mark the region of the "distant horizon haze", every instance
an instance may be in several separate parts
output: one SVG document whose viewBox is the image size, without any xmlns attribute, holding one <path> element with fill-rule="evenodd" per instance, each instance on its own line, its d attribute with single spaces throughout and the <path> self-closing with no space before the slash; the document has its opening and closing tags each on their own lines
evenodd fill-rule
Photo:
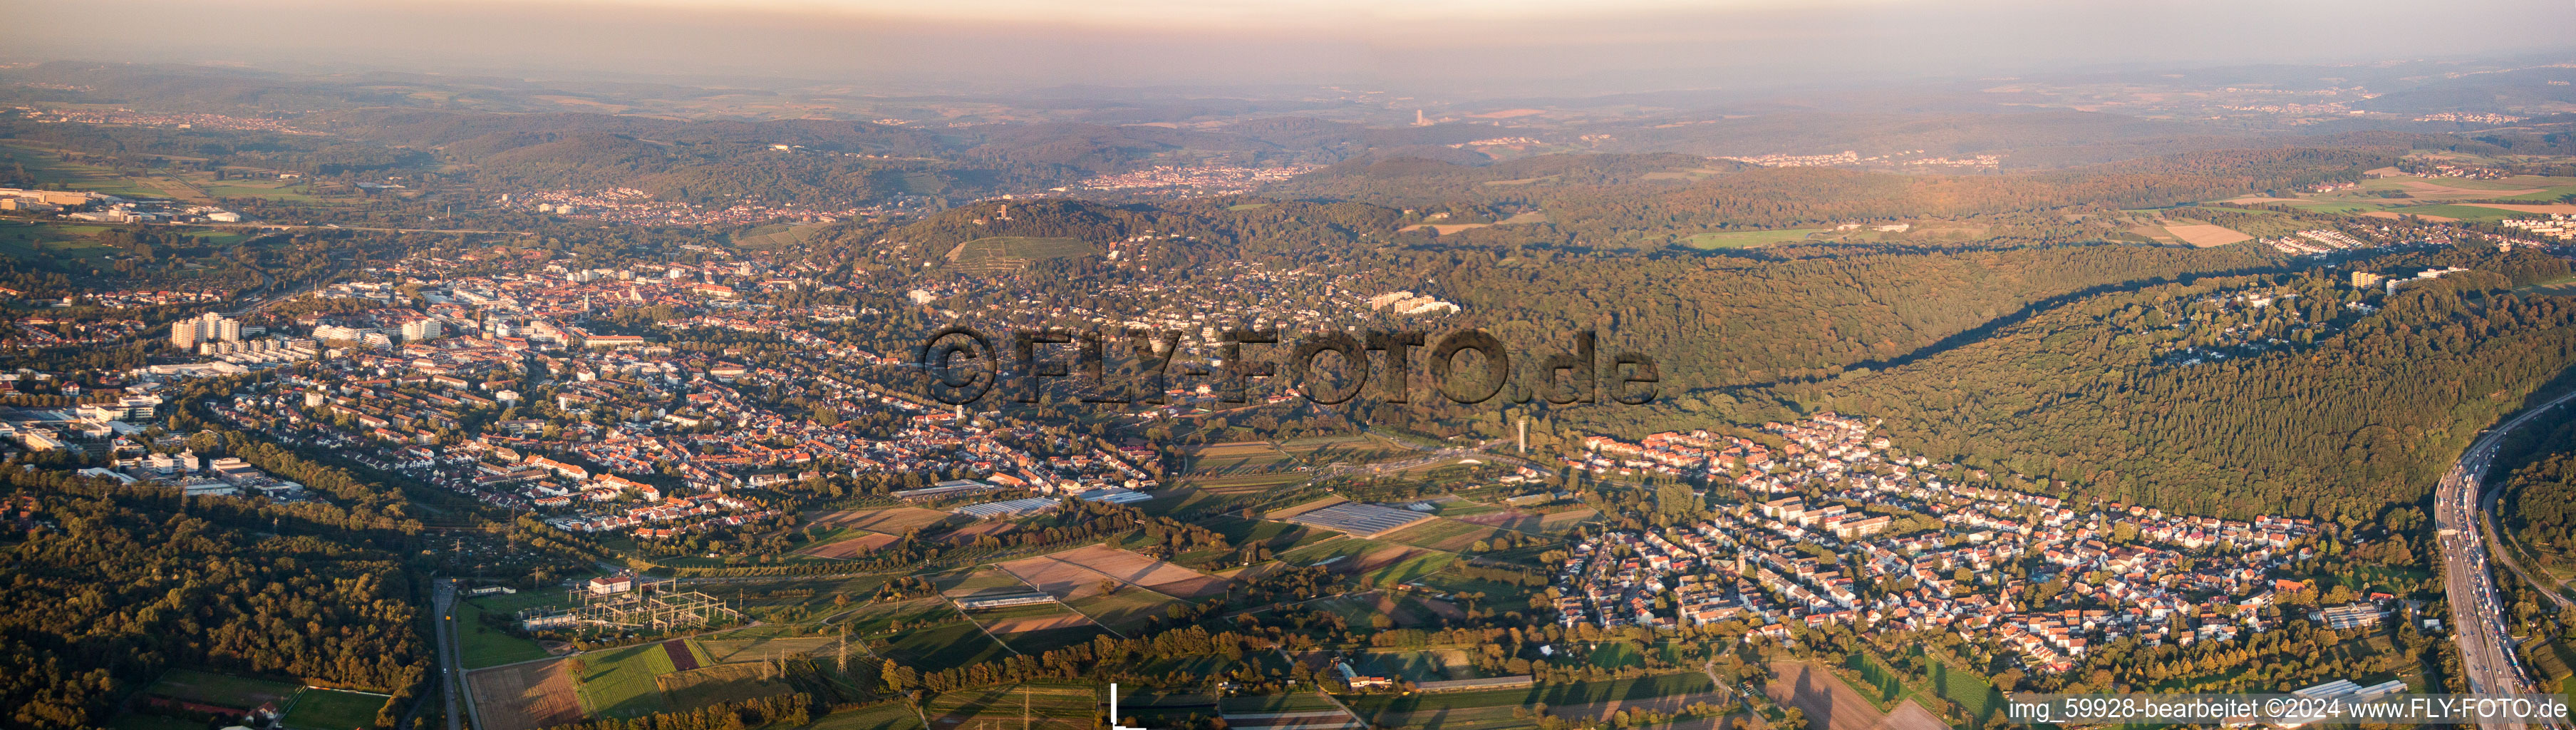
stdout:
<svg viewBox="0 0 2576 730">
<path fill-rule="evenodd" d="M 2134 3 L 1876 0 L 1680 2 L 1619 0 L 1604 3 L 1321 0 L 1287 3 L 1115 0 L 1095 3 L 977 0 L 933 4 L 851 0 L 553 0 L 545 2 L 327 3 L 304 0 L 102 0 L 69 4 L 7 0 L 0 59 L 214 63 L 276 68 L 518 75 L 768 79 L 851 85 L 869 93 L 968 93 L 1079 85 L 1361 85 L 1398 93 L 1585 94 L 1990 75 L 2147 65 L 2335 63 L 2576 51 L 2563 29 L 2576 26 L 2576 5 L 2560 0 L 2478 0 L 2444 5 L 2437 15 L 2455 22 L 2426 23 L 2427 7 L 2388 0 L 2244 2 L 2193 0 Z"/>
</svg>

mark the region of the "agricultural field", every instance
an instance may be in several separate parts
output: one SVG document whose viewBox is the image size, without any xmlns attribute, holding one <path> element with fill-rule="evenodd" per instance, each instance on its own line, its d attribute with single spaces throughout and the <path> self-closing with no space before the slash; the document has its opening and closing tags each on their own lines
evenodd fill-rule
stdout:
<svg viewBox="0 0 2576 730">
<path fill-rule="evenodd" d="M 831 559 L 848 559 L 865 555 L 892 545 L 900 540 L 896 536 L 844 527 L 840 533 L 832 535 L 796 550 L 792 554 L 811 557 Z"/>
<path fill-rule="evenodd" d="M 839 621 L 848 626 L 854 636 L 870 635 L 893 630 L 898 624 L 907 626 L 958 620 L 959 614 L 950 603 L 943 599 L 930 598 L 886 603 L 869 604 L 849 613 Z"/>
<path fill-rule="evenodd" d="M 312 193 L 312 188 L 297 180 L 228 179 L 220 181 L 210 180 L 198 183 L 194 187 L 210 198 L 255 198 L 274 201 L 308 204 L 323 203 L 324 199 Z"/>
<path fill-rule="evenodd" d="M 1187 692 L 1171 692 L 1125 691 L 1122 687 L 1120 710 L 1122 714 L 1137 718 L 1141 727 L 1161 727 L 1172 726 L 1194 714 L 1202 718 L 1218 716 L 1217 698 L 1210 694 Z M 1156 673 L 1166 672 L 1157 664 Z"/>
<path fill-rule="evenodd" d="M 793 688 L 784 683 L 762 676 L 769 670 L 764 664 L 742 663 L 720 665 L 681 671 L 655 677 L 656 686 L 673 709 L 684 711 L 716 704 L 793 693 Z"/>
<path fill-rule="evenodd" d="M 0 254 L 32 263 L 56 262 L 59 267 L 75 264 L 85 267 L 103 264 L 106 257 L 122 253 L 119 249 L 97 243 L 91 236 L 108 227 L 96 225 L 0 221 Z"/>
<path fill-rule="evenodd" d="M 760 226 L 745 232 L 734 234 L 731 239 L 735 245 L 747 248 L 785 248 L 798 245 L 812 238 L 815 234 L 825 230 L 827 226 L 813 225 L 770 224 Z"/>
<path fill-rule="evenodd" d="M 901 701 L 889 701 L 880 704 L 853 710 L 838 711 L 819 719 L 805 730 L 925 730 L 919 715 Z"/>
<path fill-rule="evenodd" d="M 1188 465 L 1183 473 L 1194 476 L 1235 476 L 1273 473 L 1292 470 L 1298 465 L 1296 458 L 1270 442 L 1252 441 L 1208 445 L 1191 450 L 1186 456 Z"/>
<path fill-rule="evenodd" d="M 1391 443 L 1373 434 L 1317 436 L 1289 440 L 1280 444 L 1280 449 L 1311 465 L 1319 466 L 1338 462 L 1351 463 L 1367 463 L 1392 459 L 1416 453 Z"/>
<path fill-rule="evenodd" d="M 1635 679 L 1548 685 L 1500 690 L 1401 695 L 1358 695 L 1344 698 L 1350 708 L 1373 724 L 1388 727 L 1415 727 L 1442 730 L 1480 730 L 1530 726 L 1531 720 L 1512 717 L 1512 710 L 1544 704 L 1552 716 L 1600 721 L 1619 711 L 1642 708 L 1672 713 L 1699 701 L 1718 705 L 1724 697 L 1705 674 L 1693 672 Z"/>
<path fill-rule="evenodd" d="M 1392 550 L 1411 550 L 1412 548 L 1397 546 L 1365 538 L 1334 535 L 1334 539 L 1321 540 L 1278 555 L 1277 559 L 1290 565 L 1305 566 L 1324 564 L 1329 560 L 1333 566 L 1340 567 L 1370 553 Z"/>
<path fill-rule="evenodd" d="M 979 269 L 1018 269 L 1033 261 L 1047 259 L 1101 254 L 1100 248 L 1075 238 L 1044 238 L 1008 236 L 975 239 L 960 244 L 948 252 L 947 259 L 960 267 Z"/>
<path fill-rule="evenodd" d="M 1869 730 L 1882 726 L 1886 713 L 1837 676 L 1810 662 L 1774 662 L 1772 666 L 1775 678 L 1763 688 L 1766 695 L 1778 703 L 1801 708 L 1810 718 L 1830 718 L 1826 730 Z"/>
<path fill-rule="evenodd" d="M 1806 240 L 1810 234 L 1828 231 L 1824 228 L 1803 228 L 1799 229 L 1745 231 L 1713 231 L 1696 234 L 1683 239 L 1682 245 L 1704 250 L 1734 248 L 1756 248 Z"/>
<path fill-rule="evenodd" d="M 841 510 L 808 513 L 803 516 L 808 522 L 828 527 L 847 527 L 898 536 L 915 529 L 927 530 L 956 516 L 951 513 L 912 507 L 883 507 L 879 508 Z"/>
<path fill-rule="evenodd" d="M 289 730 L 349 730 L 374 726 L 378 713 L 391 698 L 383 695 L 316 688 L 308 688 L 296 696 L 283 719 L 284 726 Z"/>
<path fill-rule="evenodd" d="M 942 591 L 942 595 L 953 599 L 986 594 L 998 594 L 1027 592 L 1032 584 L 1023 582 L 1023 578 L 1010 571 L 1007 563 L 1000 566 L 978 566 L 973 568 L 952 571 L 931 577 L 932 584 Z"/>
<path fill-rule="evenodd" d="M 1208 493 L 1227 495 L 1258 493 L 1277 487 L 1305 482 L 1313 478 L 1309 473 L 1291 472 L 1215 477 L 1183 477 L 1186 483 Z"/>
<path fill-rule="evenodd" d="M 2164 225 L 2164 230 L 2183 242 L 2196 247 L 2211 247 L 2252 240 L 2253 236 L 2231 229 L 2215 225 L 2200 224 L 2196 225 Z"/>
<path fill-rule="evenodd" d="M 1411 582 L 1437 573 L 1458 562 L 1459 558 L 1452 554 L 1414 549 L 1409 552 L 1392 556 L 1377 555 L 1364 556 L 1357 567 L 1365 585 L 1392 586 Z"/>
<path fill-rule="evenodd" d="M 487 625 L 483 618 L 486 614 L 506 618 L 514 614 L 508 611 L 488 611 L 479 600 L 460 601 L 453 606 L 454 626 L 466 669 L 476 669 L 543 658 L 550 656 L 535 640 L 509 633 L 505 630 Z"/>
<path fill-rule="evenodd" d="M 923 710 L 933 730 L 972 729 L 990 727 L 1066 730 L 1091 730 L 1098 714 L 1106 708 L 1091 688 L 1038 685 L 1018 685 L 953 691 L 936 696 L 924 704 Z"/>
<path fill-rule="evenodd" d="M 1144 591 L 1130 589 L 1107 595 L 1093 595 L 1066 602 L 1098 623 L 1123 634 L 1132 634 L 1146 627 L 1150 618 L 1168 618 L 1168 607 L 1180 604 L 1163 596 Z"/>
<path fill-rule="evenodd" d="M 924 671 L 931 671 L 978 663 L 1003 657 L 1012 652 L 996 642 L 974 623 L 962 621 L 952 623 L 906 630 L 873 650 L 875 654 Z"/>
<path fill-rule="evenodd" d="M 203 723 L 160 715 L 146 714 L 139 712 L 126 712 L 108 721 L 103 727 L 107 730 L 205 730 Z"/>
<path fill-rule="evenodd" d="M 1063 599 L 1074 599 L 1098 594 L 1103 579 L 1174 596 L 1192 598 L 1221 594 L 1226 590 L 1227 582 L 1172 563 L 1102 545 L 1093 545 L 1057 553 L 1002 563 L 999 567 L 1032 587 Z"/>
<path fill-rule="evenodd" d="M 820 636 L 792 636 L 728 639 L 700 639 L 695 642 L 712 663 L 745 662 L 783 658 L 810 652 L 831 650 L 840 642 L 837 634 Z M 857 643 L 859 639 L 854 635 L 852 642 Z"/>
<path fill-rule="evenodd" d="M 996 635 L 1091 625 L 1087 619 L 1061 603 L 1047 602 L 963 611 L 967 616 Z"/>
<path fill-rule="evenodd" d="M 1416 682 L 1482 678 L 1472 665 L 1466 652 L 1457 649 L 1411 651 L 1369 651 L 1362 661 L 1362 672 L 1382 676 L 1397 677 Z"/>
<path fill-rule="evenodd" d="M 1502 532 L 1495 528 L 1452 519 L 1439 518 L 1380 536 L 1376 539 L 1451 552 L 1466 552 L 1475 542 L 1488 540 Z"/>
<path fill-rule="evenodd" d="M 569 657 L 543 662 L 535 662 L 473 672 L 468 675 L 468 683 L 485 730 L 534 730 L 580 721 L 585 715 L 574 678 L 574 670 L 578 660 Z"/>
<path fill-rule="evenodd" d="M 670 707 L 657 686 L 656 677 L 677 671 L 668 653 L 659 642 L 594 652 L 576 657 L 575 678 L 583 705 L 594 715 L 609 717 L 631 717 L 667 711 Z"/>
<path fill-rule="evenodd" d="M 828 616 L 843 611 L 838 598 L 845 597 L 854 604 L 864 602 L 889 579 L 881 574 L 843 578 L 819 578 L 771 582 L 710 585 L 706 592 L 717 597 L 736 602 L 737 606 L 765 620 L 776 621 Z M 789 619 L 778 617 L 783 612 L 800 618 Z"/>
<path fill-rule="evenodd" d="M 170 669 L 144 690 L 146 694 L 179 700 L 247 710 L 268 703 L 277 703 L 281 706 L 302 689 L 301 683 L 230 675 L 186 669 Z"/>
<path fill-rule="evenodd" d="M 124 197 L 165 198 L 188 200 L 203 200 L 190 186 L 167 176 L 130 177 L 110 168 L 63 161 L 60 155 L 49 151 L 16 145 L 0 145 L 0 165 L 15 163 L 21 165 L 40 185 L 58 183 L 61 189 L 91 191 Z"/>
<path fill-rule="evenodd" d="M 1247 695 L 1224 698 L 1218 701 L 1221 711 L 1227 714 L 1246 714 L 1300 712 L 1323 710 L 1339 711 L 1339 707 L 1325 697 L 1308 693 Z"/>
</svg>

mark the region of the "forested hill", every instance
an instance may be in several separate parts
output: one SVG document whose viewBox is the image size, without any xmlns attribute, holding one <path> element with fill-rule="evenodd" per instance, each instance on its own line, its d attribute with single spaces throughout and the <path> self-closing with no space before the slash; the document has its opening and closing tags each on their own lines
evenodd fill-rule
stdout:
<svg viewBox="0 0 2576 730">
<path fill-rule="evenodd" d="M 1441 276 L 1442 290 L 1453 293 L 1475 321 L 1510 341 L 1553 341 L 1569 330 L 1596 329 L 1617 346 L 1656 356 L 1666 380 L 1678 389 L 1712 389 L 1829 377 L 1855 365 L 1896 360 L 2049 299 L 2104 288 L 2132 287 L 2203 275 L 2271 270 L 2275 263 L 2260 249 L 2242 246 L 2202 249 L 2093 245 L 1987 251 L 1881 252 L 1863 249 L 1831 257 L 1781 262 L 1698 256 L 1572 258 L 1495 264 L 1464 256 Z"/>
<path fill-rule="evenodd" d="M 1661 188 L 1678 188 L 1707 175 L 1758 169 L 1746 163 L 1679 154 L 1558 154 L 1523 158 L 1478 166 L 1417 157 L 1352 160 L 1265 187 L 1263 194 L 1291 198 L 1367 200 L 1389 205 L 1419 206 L 1456 201 L 1487 203 L 1532 203 L 1570 190 L 1654 182 Z"/>
<path fill-rule="evenodd" d="M 1675 158 L 1586 156 L 1572 159 L 1530 158 L 1500 172 L 1419 160 L 1338 166 L 1274 186 L 1272 194 L 1304 198 L 1432 202 L 1455 199 L 1544 210 L 1550 227 L 1573 241 L 1590 246 L 1620 245 L 1712 230 L 1783 228 L 1810 224 L 2030 211 L 2087 205 L 2123 208 L 2156 207 L 2293 188 L 2324 181 L 2358 179 L 2365 170 L 2393 163 L 2397 150 L 2291 148 L 2197 152 L 2054 171 L 1981 175 L 1896 174 L 1821 168 L 1764 168 L 1730 172 L 1722 160 L 1679 171 Z M 1550 179 L 1587 181 L 1583 184 L 1553 185 Z M 1637 182 L 1619 182 L 1620 173 L 1635 173 Z"/>
<path fill-rule="evenodd" d="M 2174 511 L 2244 517 L 2259 513 L 2369 517 L 2388 504 L 2418 501 L 2475 434 L 2576 364 L 2576 299 L 2512 295 L 2506 287 L 2567 275 L 2567 262 L 2544 255 L 2452 252 L 2405 263 L 2449 263 L 2481 269 L 2393 295 L 2370 315 L 2341 305 L 2352 295 L 2330 271 L 2178 284 L 2088 298 L 2050 310 L 1981 341 L 1883 371 L 1710 401 L 1715 408 L 1756 422 L 1794 410 L 1832 410 L 1886 418 L 1889 432 L 1920 451 L 2002 471 L 2070 482 L 2078 495 L 2153 504 Z M 2250 331 L 2286 341 L 2259 355 L 2179 363 L 2167 356 L 2175 346 L 2207 346 Z M 2225 303 L 2228 295 L 2266 294 L 2278 303 L 2260 308 Z"/>
<path fill-rule="evenodd" d="M 0 696 L 10 728 L 98 728 L 116 701 L 174 666 L 198 667 L 397 694 L 396 707 L 407 707 L 429 667 L 428 647 L 420 634 L 414 589 L 395 551 L 367 545 L 369 533 L 311 521 L 284 507 L 237 499 L 180 499 L 177 488 L 93 483 L 65 472 L 21 471 L 13 461 L 0 471 L 11 510 L 30 509 L 38 527 L 0 538 L 0 663 Z M 395 718 L 380 715 L 378 726 L 390 726 Z"/>
</svg>

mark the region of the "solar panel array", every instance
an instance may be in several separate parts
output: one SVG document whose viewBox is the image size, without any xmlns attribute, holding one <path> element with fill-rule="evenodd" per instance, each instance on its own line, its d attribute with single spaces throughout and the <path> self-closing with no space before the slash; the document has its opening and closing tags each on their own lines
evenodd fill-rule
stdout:
<svg viewBox="0 0 2576 730">
<path fill-rule="evenodd" d="M 988 518 L 1036 513 L 1058 506 L 1058 500 L 1043 498 L 1023 498 L 1017 499 L 966 505 L 956 508 L 956 512 L 979 518 Z"/>
<path fill-rule="evenodd" d="M 1423 521 L 1435 519 L 1429 515 L 1364 503 L 1344 502 L 1286 518 L 1291 522 L 1368 537 L 1390 532 Z"/>
</svg>

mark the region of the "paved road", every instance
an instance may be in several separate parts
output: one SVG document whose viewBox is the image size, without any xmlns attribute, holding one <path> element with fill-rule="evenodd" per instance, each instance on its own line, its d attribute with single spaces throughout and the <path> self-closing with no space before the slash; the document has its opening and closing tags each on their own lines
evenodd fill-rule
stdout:
<svg viewBox="0 0 2576 730">
<path fill-rule="evenodd" d="M 2492 494 L 2481 500 L 2478 490 L 2504 437 L 2552 408 L 2576 399 L 2574 392 L 2533 408 L 2483 433 L 2444 476 L 2437 490 L 2436 523 L 2441 533 L 2446 589 L 2452 617 L 2454 636 L 2463 657 L 2463 669 L 2470 693 L 2521 693 L 2538 691 L 2514 659 L 2509 628 L 2487 564 L 2487 545 L 2478 513 L 2493 506 Z M 2480 724 L 2488 728 L 2520 727 L 2520 723 L 2494 722 Z"/>
<path fill-rule="evenodd" d="M 436 581 L 434 601 L 438 647 L 442 674 L 441 685 L 445 698 L 446 730 L 461 730 L 471 708 L 470 688 L 466 686 L 462 660 L 453 619 L 453 611 L 456 600 L 456 586 L 452 580 L 442 579 Z M 478 717 L 474 726 L 481 727 Z"/>
</svg>

